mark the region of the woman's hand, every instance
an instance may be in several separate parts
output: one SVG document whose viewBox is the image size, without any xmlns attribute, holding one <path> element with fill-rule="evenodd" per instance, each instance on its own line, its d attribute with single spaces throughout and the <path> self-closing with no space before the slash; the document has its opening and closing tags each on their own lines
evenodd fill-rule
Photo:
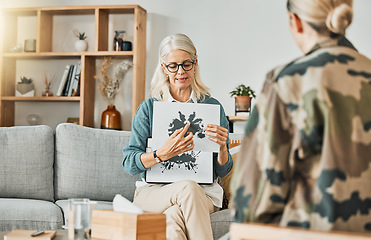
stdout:
<svg viewBox="0 0 371 240">
<path fill-rule="evenodd" d="M 226 128 L 213 124 L 208 124 L 205 129 L 206 133 L 210 140 L 216 143 L 220 146 L 221 150 L 223 148 L 226 148 L 228 135 L 228 131 Z"/>
<path fill-rule="evenodd" d="M 224 165 L 228 160 L 227 141 L 228 135 L 228 131 L 226 128 L 213 124 L 208 124 L 205 129 L 206 133 L 206 134 L 210 140 L 216 143 L 220 146 L 219 151 L 218 157 L 218 161 L 219 165 Z"/>
<path fill-rule="evenodd" d="M 188 124 L 184 127 L 175 131 L 168 139 L 161 148 L 157 150 L 157 156 L 163 161 L 167 160 L 173 157 L 188 151 L 192 150 L 194 147 L 193 137 L 193 133 L 190 132 L 186 137 L 184 137 L 187 132 L 188 128 L 190 127 L 190 123 L 186 123 Z"/>
</svg>

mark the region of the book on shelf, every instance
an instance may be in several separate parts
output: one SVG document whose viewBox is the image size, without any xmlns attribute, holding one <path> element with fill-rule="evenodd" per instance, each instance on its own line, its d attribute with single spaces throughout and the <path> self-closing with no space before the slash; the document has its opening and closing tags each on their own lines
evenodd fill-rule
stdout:
<svg viewBox="0 0 371 240">
<path fill-rule="evenodd" d="M 71 82 L 72 76 L 74 73 L 75 66 L 73 65 L 71 65 L 69 71 L 66 83 L 64 87 L 63 93 L 62 94 L 63 96 L 67 96 L 68 94 L 69 87 Z"/>
<path fill-rule="evenodd" d="M 50 230 L 46 231 L 42 234 L 35 237 L 33 237 L 30 235 L 36 232 L 36 230 L 26 230 L 18 229 L 14 229 L 8 233 L 4 236 L 4 240 L 33 240 L 37 239 L 42 240 L 49 240 L 54 238 L 56 234 L 56 231 L 54 230 Z"/>
<path fill-rule="evenodd" d="M 70 65 L 67 65 L 65 68 L 64 72 L 62 76 L 60 84 L 58 89 L 57 92 L 56 96 L 62 96 L 63 90 L 66 83 L 70 67 Z"/>
<path fill-rule="evenodd" d="M 75 80 L 75 79 L 77 72 L 77 71 L 81 71 L 79 70 L 80 62 L 76 65 L 74 65 L 74 69 L 72 75 L 71 74 L 71 79 L 68 87 L 67 96 L 72 96 L 72 91 Z M 78 74 L 80 74 L 79 72 Z"/>
<path fill-rule="evenodd" d="M 77 96 L 79 95 L 78 91 L 80 79 L 81 71 L 81 64 L 79 61 L 76 67 L 76 71 L 72 82 L 70 87 L 68 96 Z"/>
<path fill-rule="evenodd" d="M 73 90 L 72 95 L 73 96 L 80 96 L 80 78 L 77 84 L 76 90 Z"/>
</svg>

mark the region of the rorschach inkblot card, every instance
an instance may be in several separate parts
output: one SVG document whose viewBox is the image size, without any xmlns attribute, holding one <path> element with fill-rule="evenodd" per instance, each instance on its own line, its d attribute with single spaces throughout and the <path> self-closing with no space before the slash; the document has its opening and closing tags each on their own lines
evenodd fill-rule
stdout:
<svg viewBox="0 0 371 240">
<path fill-rule="evenodd" d="M 184 180 L 192 180 L 202 184 L 212 184 L 213 180 L 213 152 L 218 152 L 220 146 L 209 139 L 204 128 L 209 124 L 213 124 L 220 125 L 220 106 L 211 104 L 198 104 L 194 103 L 190 104 L 163 102 L 154 102 L 153 123 L 152 139 L 148 139 L 147 151 L 152 151 L 160 148 L 171 135 L 178 129 L 185 127 L 187 123 L 191 123 L 188 132 L 193 132 L 194 149 L 178 155 L 168 160 L 155 165 L 146 171 L 145 180 L 149 183 L 169 183 Z"/>
<path fill-rule="evenodd" d="M 220 106 L 212 104 L 183 103 L 163 102 L 158 102 L 154 102 L 152 140 L 153 138 L 152 148 L 155 149 L 162 147 L 165 142 L 176 130 L 184 127 L 188 122 L 191 124 L 187 132 L 192 132 L 194 136 L 193 139 L 195 145 L 193 151 L 219 152 L 219 145 L 208 138 L 204 129 L 209 124 L 213 124 L 220 125 Z"/>
</svg>

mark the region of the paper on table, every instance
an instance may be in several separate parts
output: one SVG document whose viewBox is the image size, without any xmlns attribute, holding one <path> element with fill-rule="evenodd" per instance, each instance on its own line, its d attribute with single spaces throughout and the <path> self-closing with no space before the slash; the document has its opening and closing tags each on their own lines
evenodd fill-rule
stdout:
<svg viewBox="0 0 371 240">
<path fill-rule="evenodd" d="M 113 200 L 113 210 L 117 212 L 121 212 L 132 213 L 140 214 L 144 211 L 137 206 L 121 195 L 117 193 Z"/>
</svg>

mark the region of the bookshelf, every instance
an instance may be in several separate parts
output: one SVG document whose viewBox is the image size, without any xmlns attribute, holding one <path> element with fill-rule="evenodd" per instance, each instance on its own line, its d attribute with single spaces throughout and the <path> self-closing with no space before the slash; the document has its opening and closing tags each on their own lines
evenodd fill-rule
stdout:
<svg viewBox="0 0 371 240">
<path fill-rule="evenodd" d="M 132 115 L 133 117 L 138 107 L 145 97 L 145 71 L 146 49 L 146 10 L 138 5 L 103 5 L 99 6 L 67 6 L 24 8 L 10 8 L 2 10 L 2 30 L 0 42 L 0 127 L 14 126 L 16 102 L 27 102 L 31 103 L 46 102 L 54 102 L 57 111 L 59 102 L 74 102 L 79 104 L 79 124 L 90 127 L 94 127 L 94 104 L 96 83 L 94 77 L 97 71 L 96 62 L 106 57 L 111 57 L 115 59 L 131 59 L 133 64 L 132 71 L 132 94 L 131 103 Z M 68 97 L 62 96 L 42 97 L 41 93 L 34 97 L 15 97 L 16 79 L 18 61 L 31 61 L 46 60 L 50 64 L 57 63 L 61 60 L 70 60 L 74 62 L 81 61 L 80 96 Z M 92 39 L 91 50 L 85 52 L 63 51 L 56 45 L 54 39 L 58 26 L 53 25 L 63 17 L 70 17 L 76 19 L 85 19 L 87 15 L 91 28 L 90 38 Z M 109 31 L 110 18 L 114 15 L 131 15 L 134 21 L 130 22 L 133 33 L 133 51 L 123 51 L 117 52 L 109 49 L 110 38 L 113 33 Z M 36 52 L 11 52 L 10 48 L 19 41 L 19 35 L 21 31 L 19 22 L 21 17 L 31 17 L 35 22 Z M 55 85 L 59 85 L 60 80 L 57 76 Z M 61 72 L 66 67 L 62 65 Z M 62 123 L 67 119 L 61 119 Z M 56 95 L 56 91 L 52 92 Z"/>
</svg>

